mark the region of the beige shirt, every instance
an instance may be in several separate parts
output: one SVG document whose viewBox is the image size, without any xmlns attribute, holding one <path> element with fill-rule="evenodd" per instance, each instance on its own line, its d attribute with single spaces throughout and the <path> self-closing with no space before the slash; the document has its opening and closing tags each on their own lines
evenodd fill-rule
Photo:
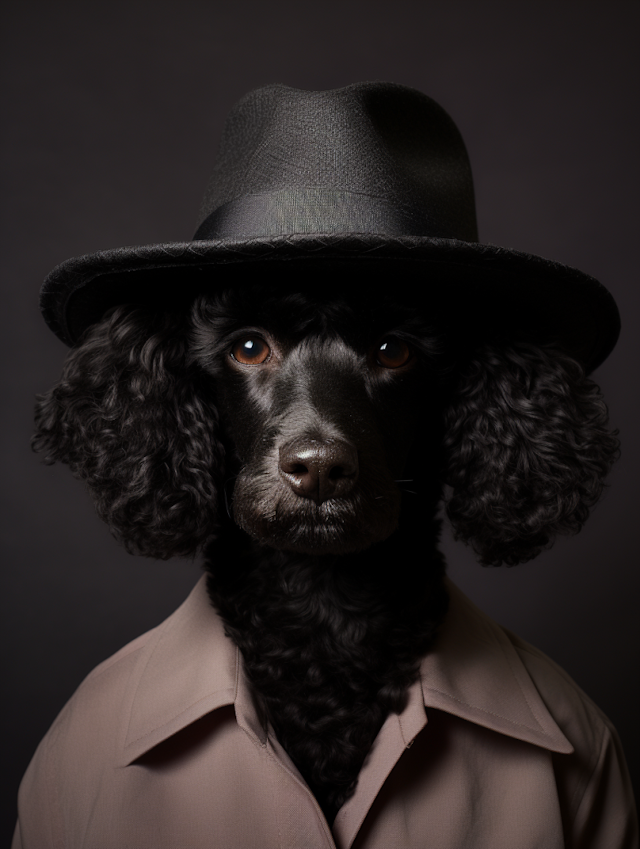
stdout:
<svg viewBox="0 0 640 849">
<path fill-rule="evenodd" d="M 355 795 L 341 808 L 331 829 L 311 792 L 270 728 L 261 728 L 243 673 L 241 659 L 210 604 L 203 578 L 182 606 L 160 626 L 135 640 L 93 671 L 69 701 L 38 748 L 21 785 L 14 849 L 289 849 L 560 849 L 625 849 L 637 846 L 637 827 L 628 775 L 615 731 L 604 715 L 551 660 L 490 620 L 450 583 L 451 606 L 434 650 L 423 660 L 420 679 L 411 688 L 405 711 L 388 716 L 361 771 Z"/>
</svg>

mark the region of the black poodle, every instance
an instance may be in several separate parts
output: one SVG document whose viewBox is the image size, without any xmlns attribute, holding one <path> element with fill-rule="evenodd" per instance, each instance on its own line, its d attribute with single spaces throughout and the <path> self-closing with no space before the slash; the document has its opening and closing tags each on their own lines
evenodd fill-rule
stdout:
<svg viewBox="0 0 640 849">
<path fill-rule="evenodd" d="M 406 694 L 446 612 L 445 567 L 438 545 L 441 500 L 458 538 L 472 545 L 484 565 L 528 561 L 551 544 L 557 533 L 578 531 L 598 498 L 619 446 L 598 389 L 576 360 L 554 347 L 479 332 L 470 317 L 465 322 L 375 289 L 367 299 L 344 278 L 318 288 L 288 283 L 238 285 L 195 297 L 187 310 L 118 305 L 92 326 L 69 354 L 60 383 L 39 399 L 34 447 L 50 461 L 63 461 L 88 485 L 100 515 L 130 552 L 161 558 L 205 552 L 210 598 L 224 619 L 228 636 L 240 647 L 257 704 L 315 794 L 329 822 L 354 791 L 363 762 L 387 714 L 403 710 Z"/>
</svg>

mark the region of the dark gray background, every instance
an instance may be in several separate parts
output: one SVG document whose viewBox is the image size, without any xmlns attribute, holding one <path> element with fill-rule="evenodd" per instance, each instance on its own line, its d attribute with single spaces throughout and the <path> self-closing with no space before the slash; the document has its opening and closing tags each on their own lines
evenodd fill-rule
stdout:
<svg viewBox="0 0 640 849">
<path fill-rule="evenodd" d="M 487 612 L 559 661 L 619 728 L 632 771 L 638 776 L 638 444 L 638 243 L 638 3 L 625 2 L 520 2 L 328 2 L 316 5 L 293 2 L 29 2 L 4 13 L 3 142 L 2 363 L 5 392 L 2 422 L 3 625 L 6 666 L 4 765 L 8 774 L 6 834 L 12 829 L 16 786 L 37 743 L 84 675 L 98 662 L 175 609 L 199 575 L 197 563 L 149 561 L 124 554 L 98 520 L 82 488 L 64 467 L 45 468 L 29 451 L 33 397 L 57 378 L 66 350 L 40 319 L 36 298 L 41 280 L 58 261 L 102 248 L 191 238 L 223 119 L 231 104 L 249 89 L 271 81 L 320 90 L 368 79 L 390 80 L 425 90 L 450 112 L 466 139 L 475 175 L 481 240 L 538 254 L 573 265 L 601 279 L 618 299 L 624 329 L 616 351 L 596 373 L 623 441 L 623 457 L 611 476 L 611 487 L 584 531 L 529 564 L 512 569 L 483 570 L 464 547 L 445 541 L 452 576 Z"/>
</svg>

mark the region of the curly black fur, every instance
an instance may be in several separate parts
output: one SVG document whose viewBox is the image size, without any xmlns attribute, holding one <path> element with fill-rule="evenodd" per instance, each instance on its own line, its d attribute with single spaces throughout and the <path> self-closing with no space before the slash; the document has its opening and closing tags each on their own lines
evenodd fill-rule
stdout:
<svg viewBox="0 0 640 849">
<path fill-rule="evenodd" d="M 387 714 L 402 711 L 408 686 L 418 675 L 420 659 L 429 650 L 447 606 L 436 514 L 445 483 L 453 488 L 446 507 L 457 536 L 474 546 L 484 564 L 519 563 L 535 556 L 561 532 L 577 532 L 602 492 L 604 479 L 619 451 L 617 437 L 606 429 L 607 411 L 595 385 L 576 362 L 553 348 L 522 343 L 474 345 L 441 322 L 428 321 L 390 300 L 362 305 L 357 297 L 259 294 L 259 287 L 199 298 L 189 316 L 119 306 L 92 328 L 70 354 L 60 382 L 38 400 L 33 449 L 46 452 L 46 462 L 64 461 L 88 486 L 100 515 L 129 551 L 160 558 L 206 552 L 209 594 L 241 652 L 258 707 L 309 783 L 330 821 L 354 789 L 359 771 Z M 344 438 L 357 445 L 360 467 L 357 487 L 346 497 L 316 505 L 287 488 L 277 470 L 278 447 L 301 431 L 320 439 Z M 262 370 L 240 369 L 229 361 L 229 346 L 243 328 L 258 326 L 279 349 L 281 359 Z M 398 373 L 378 368 L 371 358 L 371 343 L 390 331 L 413 348 L 414 360 Z M 288 549 L 289 529 L 305 522 L 302 548 Z M 383 520 L 385 539 L 370 536 Z"/>
<path fill-rule="evenodd" d="M 401 713 L 406 703 L 407 688 L 418 677 L 420 660 L 428 653 L 447 608 L 448 598 L 443 585 L 444 562 L 432 543 L 416 553 L 414 535 L 407 535 L 404 544 L 395 539 L 360 557 L 304 557 L 276 551 L 256 550 L 256 544 L 234 537 L 233 558 L 221 558 L 215 544 L 207 561 L 209 594 L 226 623 L 226 632 L 242 651 L 246 672 L 264 719 L 270 721 L 280 741 L 308 783 L 330 823 L 342 805 L 353 795 L 361 768 L 377 734 L 389 713 Z M 421 522 L 424 536 L 436 538 L 439 523 L 433 522 L 430 533 Z M 389 582 L 389 565 L 393 564 L 396 580 Z"/>
<path fill-rule="evenodd" d="M 224 462 L 224 447 L 216 437 L 218 414 L 209 391 L 203 391 L 201 374 L 187 363 L 186 322 L 178 317 L 150 313 L 144 310 L 118 307 L 88 331 L 84 340 L 69 353 L 60 381 L 45 395 L 39 396 L 36 408 L 36 431 L 32 443 L 34 450 L 46 452 L 45 463 L 66 462 L 74 475 L 87 484 L 98 513 L 118 540 L 132 553 L 164 559 L 177 555 L 192 555 L 215 534 L 220 475 Z"/>
<path fill-rule="evenodd" d="M 557 533 L 578 533 L 602 493 L 606 476 L 620 451 L 616 432 L 609 432 L 607 409 L 596 384 L 586 376 L 580 364 L 552 348 L 525 344 L 481 347 L 465 369 L 453 401 L 445 412 L 446 481 L 454 488 L 446 509 L 458 538 L 472 545 L 484 565 L 516 564 L 531 559 L 552 544 Z"/>
</svg>

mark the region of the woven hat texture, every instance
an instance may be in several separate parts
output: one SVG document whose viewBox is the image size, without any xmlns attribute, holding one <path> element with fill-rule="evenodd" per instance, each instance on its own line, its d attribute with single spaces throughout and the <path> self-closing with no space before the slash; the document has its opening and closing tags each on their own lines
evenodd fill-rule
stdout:
<svg viewBox="0 0 640 849">
<path fill-rule="evenodd" d="M 368 298 L 392 280 L 394 291 L 405 291 L 408 298 L 476 319 L 492 331 L 539 342 L 555 342 L 593 371 L 613 349 L 621 326 L 616 303 L 603 285 L 583 272 L 530 254 L 478 242 L 472 175 L 465 145 L 452 119 L 435 101 L 420 92 L 397 84 L 368 82 L 328 91 L 304 91 L 274 84 L 250 92 L 233 107 L 226 122 L 213 173 L 203 200 L 198 228 L 193 240 L 113 249 L 66 260 L 48 275 L 41 290 L 41 309 L 50 328 L 70 346 L 112 306 L 123 303 L 174 305 L 177 310 L 201 290 L 294 278 L 316 287 L 328 278 Z"/>
</svg>

